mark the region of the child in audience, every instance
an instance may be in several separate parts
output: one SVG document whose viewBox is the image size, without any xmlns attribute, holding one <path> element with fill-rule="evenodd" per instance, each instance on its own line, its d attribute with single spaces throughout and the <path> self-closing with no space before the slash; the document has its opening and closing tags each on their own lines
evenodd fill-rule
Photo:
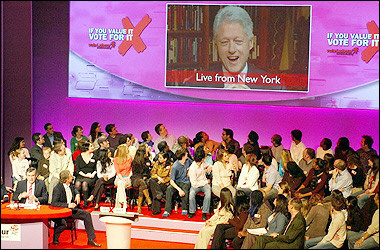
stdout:
<svg viewBox="0 0 380 250">
<path fill-rule="evenodd" d="M 214 215 L 209 219 L 205 222 L 205 226 L 200 230 L 195 246 L 195 249 L 207 249 L 212 235 L 214 234 L 215 229 L 218 224 L 226 224 L 229 220 L 233 218 L 234 209 L 234 205 L 233 198 L 231 191 L 227 188 L 222 188 L 220 192 L 220 197 L 221 203 L 220 207 L 214 210 Z"/>
<path fill-rule="evenodd" d="M 12 152 L 11 157 L 13 157 L 12 166 L 12 173 L 13 189 L 16 189 L 17 182 L 25 179 L 26 177 L 26 170 L 29 166 L 29 163 L 26 157 L 25 151 L 22 149 L 16 149 L 16 150 Z"/>
<path fill-rule="evenodd" d="M 37 175 L 38 176 L 37 179 L 42 180 L 44 181 L 47 189 L 48 191 L 49 183 L 49 175 L 50 173 L 49 168 L 50 162 L 49 164 L 49 159 L 52 151 L 50 147 L 44 147 L 42 150 L 44 159 L 43 159 L 38 162 Z"/>
</svg>

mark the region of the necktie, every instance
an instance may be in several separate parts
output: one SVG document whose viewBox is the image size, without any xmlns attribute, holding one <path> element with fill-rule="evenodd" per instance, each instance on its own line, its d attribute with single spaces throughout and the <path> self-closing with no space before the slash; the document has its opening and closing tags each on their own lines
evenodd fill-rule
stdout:
<svg viewBox="0 0 380 250">
<path fill-rule="evenodd" d="M 33 194 L 32 189 L 33 188 L 32 185 L 29 185 L 28 196 L 29 194 L 28 203 L 28 204 L 32 204 L 33 202 L 33 200 L 31 198 Z"/>
</svg>

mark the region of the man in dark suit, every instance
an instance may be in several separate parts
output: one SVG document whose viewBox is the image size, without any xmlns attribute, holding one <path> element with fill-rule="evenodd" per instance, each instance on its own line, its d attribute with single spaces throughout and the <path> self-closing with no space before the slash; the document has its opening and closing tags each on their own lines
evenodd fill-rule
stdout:
<svg viewBox="0 0 380 250">
<path fill-rule="evenodd" d="M 36 144 L 31 148 L 30 155 L 31 157 L 33 161 L 32 161 L 34 166 L 37 166 L 39 161 L 43 159 L 44 159 L 42 149 L 45 142 L 45 140 L 41 133 L 34 133 L 32 136 L 32 141 Z"/>
<path fill-rule="evenodd" d="M 53 149 L 54 144 L 54 140 L 58 139 L 62 139 L 65 143 L 66 146 L 66 141 L 63 137 L 61 132 L 55 132 L 51 123 L 46 123 L 44 126 L 44 128 L 46 132 L 47 133 L 43 136 L 45 141 L 43 145 L 43 146 L 52 148 Z"/>
<path fill-rule="evenodd" d="M 288 209 L 291 215 L 291 218 L 285 230 L 284 234 L 273 233 L 268 236 L 259 236 L 251 249 L 304 249 L 304 238 L 306 230 L 306 222 L 303 216 L 300 211 L 302 204 L 301 200 L 298 198 L 294 198 L 288 201 Z"/>
<path fill-rule="evenodd" d="M 18 182 L 16 190 L 13 196 L 13 200 L 22 203 L 27 203 L 31 204 L 35 202 L 39 202 L 41 204 L 47 204 L 48 198 L 48 193 L 44 181 L 38 180 L 37 177 L 36 168 L 29 167 L 26 172 L 26 179 Z"/>
<path fill-rule="evenodd" d="M 75 219 L 79 219 L 84 221 L 85 229 L 87 234 L 88 240 L 88 245 L 98 247 L 102 246 L 94 241 L 96 237 L 95 232 L 92 221 L 91 214 L 87 211 L 77 208 L 77 206 L 80 202 L 80 194 L 78 190 L 72 185 L 73 177 L 69 170 L 63 170 L 60 174 L 60 181 L 53 190 L 53 195 L 51 205 L 55 207 L 66 207 L 72 209 L 72 214 L 71 216 Z M 60 218 L 58 219 L 54 219 L 54 229 L 53 244 L 58 246 L 59 242 L 58 239 L 61 233 L 65 230 L 66 226 L 66 222 L 64 218 Z"/>
</svg>

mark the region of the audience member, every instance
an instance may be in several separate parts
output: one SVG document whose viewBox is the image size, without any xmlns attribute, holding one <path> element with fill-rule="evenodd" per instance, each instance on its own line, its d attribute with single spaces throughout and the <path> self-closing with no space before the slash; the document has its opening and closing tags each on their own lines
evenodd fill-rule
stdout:
<svg viewBox="0 0 380 250">
<path fill-rule="evenodd" d="M 332 220 L 328 229 L 327 235 L 318 237 L 312 238 L 306 241 L 305 242 L 305 249 L 334 249 L 341 248 L 346 238 L 347 231 L 344 213 L 342 211 L 345 206 L 344 200 L 336 199 L 332 199 L 331 203 L 330 214 Z"/>
<path fill-rule="evenodd" d="M 222 136 L 222 140 L 219 146 L 219 149 L 223 149 L 227 150 L 229 144 L 233 144 L 235 147 L 235 149 L 233 153 L 239 158 L 241 155 L 240 149 L 240 145 L 238 141 L 236 141 L 233 137 L 234 134 L 232 130 L 230 129 L 223 128 Z"/>
<path fill-rule="evenodd" d="M 33 147 L 31 149 L 30 154 L 31 158 L 33 158 L 37 160 L 37 162 L 43 159 L 43 152 L 42 152 L 44 141 L 45 143 L 44 137 L 40 134 L 42 133 L 34 133 L 32 136 L 32 140 L 34 143 Z"/>
<path fill-rule="evenodd" d="M 360 159 L 358 154 L 353 154 L 347 157 L 347 169 L 351 175 L 353 182 L 353 186 L 351 192 L 353 194 L 363 190 L 364 183 L 366 179 L 366 175 L 361 164 Z"/>
<path fill-rule="evenodd" d="M 46 148 L 43 148 L 43 156 L 44 158 L 38 162 L 37 175 L 37 179 L 44 181 L 45 184 L 48 191 L 49 185 L 49 178 L 50 172 L 49 167 L 50 163 L 49 161 L 52 149 L 48 147 L 44 147 Z"/>
<path fill-rule="evenodd" d="M 97 176 L 96 161 L 93 156 L 94 147 L 92 143 L 86 141 L 83 145 L 83 152 L 77 157 L 76 164 L 76 171 L 75 188 L 80 192 L 78 193 L 83 193 L 83 197 L 84 203 L 83 208 L 87 208 L 87 200 L 90 195 L 90 190 L 97 180 Z"/>
<path fill-rule="evenodd" d="M 12 152 L 10 157 L 12 157 L 13 161 L 11 162 L 12 168 L 12 177 L 13 189 L 16 189 L 17 183 L 18 182 L 22 180 L 25 180 L 26 171 L 29 167 L 29 162 L 26 158 L 25 151 L 22 149 L 16 149 L 16 150 Z"/>
<path fill-rule="evenodd" d="M 156 132 L 159 136 L 155 141 L 154 146 L 154 150 L 156 154 L 159 152 L 158 144 L 162 141 L 166 141 L 168 146 L 169 146 L 169 149 L 172 150 L 174 145 L 176 142 L 176 137 L 173 135 L 168 133 L 168 131 L 164 125 L 162 124 L 158 124 L 155 126 L 155 130 Z"/>
<path fill-rule="evenodd" d="M 361 140 L 360 143 L 361 148 L 356 151 L 359 154 L 361 163 L 366 173 L 367 173 L 369 169 L 368 160 L 370 160 L 370 156 L 373 155 L 377 155 L 377 151 L 372 148 L 373 142 L 373 141 L 372 137 L 367 135 L 363 135 Z"/>
<path fill-rule="evenodd" d="M 109 142 L 110 147 L 116 150 L 116 149 L 119 145 L 119 140 L 122 136 L 124 134 L 118 133 L 118 131 L 115 125 L 116 124 L 108 124 L 105 129 L 108 134 L 109 134 L 107 138 L 107 139 Z"/>
<path fill-rule="evenodd" d="M 350 143 L 348 138 L 346 137 L 341 137 L 338 139 L 337 146 L 335 149 L 334 159 L 341 159 L 345 161 L 347 160 L 348 155 L 349 155 L 355 152 L 350 146 Z"/>
<path fill-rule="evenodd" d="M 8 152 L 8 154 L 11 164 L 17 158 L 14 156 L 14 152 L 19 149 L 23 151 L 24 151 L 25 157 L 25 158 L 29 159 L 30 157 L 30 156 L 29 152 L 27 148 L 25 148 L 25 141 L 23 137 L 16 137 L 13 142 Z"/>
<path fill-rule="evenodd" d="M 101 126 L 99 122 L 93 122 L 90 129 L 90 133 L 88 139 L 94 145 L 95 149 L 98 149 L 100 147 L 100 143 L 98 142 L 99 138 L 106 138 L 107 136 L 105 133 L 101 132 Z"/>
<path fill-rule="evenodd" d="M 88 240 L 87 245 L 99 247 L 102 246 L 94 241 L 96 237 L 91 215 L 88 211 L 80 209 L 77 207 L 80 202 L 80 195 L 78 191 L 74 187 L 72 183 L 74 178 L 69 170 L 63 170 L 59 175 L 60 182 L 54 187 L 52 203 L 51 205 L 55 207 L 64 207 L 69 208 L 73 211 L 71 216 L 75 219 L 83 220 Z M 65 230 L 66 226 L 66 222 L 64 218 L 59 218 L 57 219 L 53 219 L 54 223 L 53 245 L 59 245 L 59 237 L 61 233 Z"/>
<path fill-rule="evenodd" d="M 278 187 L 277 190 L 279 195 L 280 194 L 281 194 L 285 196 L 288 200 L 292 198 L 291 188 L 289 184 L 287 183 L 289 182 L 281 182 Z"/>
<path fill-rule="evenodd" d="M 111 157 L 113 157 L 115 152 L 115 149 L 110 147 L 110 144 L 107 138 L 105 137 L 101 137 L 97 139 L 97 144 L 98 142 L 99 147 L 95 149 L 93 153 L 95 158 L 97 158 L 99 154 L 100 150 L 105 149 L 110 150 L 111 154 Z"/>
<path fill-rule="evenodd" d="M 364 184 L 364 190 L 359 192 L 353 195 L 356 195 L 358 199 L 358 204 L 361 209 L 370 196 L 375 194 L 375 190 L 379 184 L 379 156 L 375 155 L 371 155 L 369 160 L 368 161 L 368 165 L 370 168 L 367 174 L 367 176 L 366 180 Z"/>
<path fill-rule="evenodd" d="M 77 158 L 83 151 L 84 153 L 83 145 L 87 142 L 89 141 L 82 139 L 84 140 L 79 140 L 76 146 L 75 150 L 72 154 L 72 157 L 74 165 L 74 177 L 76 177 L 76 173 L 75 168 L 76 170 L 75 166 Z M 94 157 L 96 160 L 96 156 L 94 153 Z"/>
<path fill-rule="evenodd" d="M 370 225 L 364 233 L 363 231 L 355 232 L 350 230 L 347 232 L 347 236 L 348 244 L 350 249 L 363 249 L 378 248 L 379 246 L 379 193 L 375 193 L 374 200 L 377 207 L 377 209 L 372 218 L 372 221 Z"/>
<path fill-rule="evenodd" d="M 242 168 L 238 181 L 236 188 L 237 190 L 241 190 L 249 197 L 251 192 L 258 189 L 259 188 L 259 184 L 258 183 L 260 175 L 259 171 L 257 167 L 258 163 L 257 156 L 254 154 L 249 154 L 246 156 L 246 160 L 244 165 Z"/>
<path fill-rule="evenodd" d="M 194 150 L 196 150 L 198 146 L 203 145 L 205 146 L 205 151 L 209 151 L 207 152 L 211 154 L 211 156 L 214 156 L 219 146 L 219 143 L 215 141 L 209 139 L 209 135 L 206 133 L 202 131 L 201 131 L 199 132 L 198 132 L 193 140 L 193 144 Z"/>
<path fill-rule="evenodd" d="M 149 131 L 145 131 L 143 132 L 142 132 L 141 136 L 143 144 L 144 143 L 145 143 L 152 148 L 153 148 L 154 144 L 154 142 L 152 140 L 153 138 Z"/>
<path fill-rule="evenodd" d="M 228 223 L 218 224 L 215 229 L 211 247 L 211 249 L 227 249 L 225 239 L 229 239 L 231 240 L 237 237 L 237 233 L 242 230 L 246 221 L 248 217 L 248 211 L 250 207 L 249 202 L 249 198 L 242 190 L 237 190 L 236 195 L 236 200 L 233 218 L 228 220 Z"/>
<path fill-rule="evenodd" d="M 218 197 L 220 197 L 220 190 L 225 187 L 229 189 L 235 198 L 236 191 L 234 187 L 232 185 L 232 178 L 231 180 L 232 172 L 232 167 L 228 162 L 229 156 L 226 150 L 222 149 L 219 149 L 217 153 L 216 161 L 213 166 L 212 169 L 212 192 Z"/>
<path fill-rule="evenodd" d="M 306 148 L 306 147 L 301 140 L 302 140 L 302 132 L 299 130 L 292 130 L 291 133 L 292 142 L 291 143 L 290 151 L 292 159 L 299 165 L 299 163 L 301 160 L 303 156 L 303 153 Z"/>
<path fill-rule="evenodd" d="M 280 194 L 274 199 L 273 205 L 274 203 L 274 208 L 272 212 L 268 215 L 267 220 L 267 225 L 266 227 L 267 233 L 261 235 L 270 235 L 273 233 L 283 234 L 284 231 L 286 226 L 289 221 L 290 215 L 287 207 L 288 201 L 287 199 L 284 195 Z M 256 238 L 259 236 L 254 234 L 249 233 L 245 238 L 242 246 L 241 249 L 251 249 L 256 240 Z"/>
<path fill-rule="evenodd" d="M 49 198 L 48 203 L 51 204 L 53 194 L 53 190 L 55 186 L 59 183 L 59 173 L 64 170 L 69 170 L 72 175 L 74 172 L 74 166 L 71 154 L 71 151 L 65 147 L 65 145 L 63 141 L 57 141 L 53 148 L 49 161 L 49 190 L 48 188 Z"/>
<path fill-rule="evenodd" d="M 192 160 L 193 160 L 192 153 L 190 146 L 189 138 L 186 136 L 180 136 L 177 141 L 173 146 L 173 151 L 174 155 L 178 149 L 182 148 L 186 150 L 188 154 L 188 157 Z"/>
<path fill-rule="evenodd" d="M 43 204 L 47 204 L 48 199 L 48 195 L 45 183 L 37 179 L 36 168 L 31 167 L 26 170 L 26 179 L 19 182 L 15 191 L 13 195 L 13 200 L 22 203 L 31 204 L 38 203 Z"/>
<path fill-rule="evenodd" d="M 96 170 L 97 176 L 97 180 L 93 189 L 91 195 L 86 201 L 91 202 L 95 199 L 95 205 L 94 209 L 98 211 L 101 197 L 105 191 L 105 186 L 108 185 L 114 184 L 116 177 L 116 170 L 113 161 L 112 154 L 110 149 L 100 149 L 99 152 L 96 165 L 97 171 Z"/>
<path fill-rule="evenodd" d="M 207 214 L 210 213 L 211 195 L 211 187 L 205 173 L 210 173 L 212 170 L 212 165 L 204 161 L 206 155 L 204 150 L 202 147 L 198 147 L 194 154 L 194 160 L 190 166 L 188 172 L 189 179 L 191 184 L 189 196 L 189 213 L 188 218 L 191 218 L 195 216 L 196 208 L 196 196 L 199 192 L 203 192 L 204 194 L 202 210 L 202 220 L 207 220 Z"/>
<path fill-rule="evenodd" d="M 14 190 L 10 187 L 5 186 L 2 175 L 1 178 L 1 203 L 8 202 L 10 198 L 9 196 L 10 196 L 9 194 L 14 192 Z"/>
<path fill-rule="evenodd" d="M 149 180 L 149 184 L 152 194 L 153 199 L 152 206 L 153 211 L 152 215 L 157 215 L 161 213 L 161 201 L 165 194 L 168 186 L 170 182 L 171 171 L 173 163 L 169 159 L 168 153 L 164 152 L 157 153 L 158 158 L 157 161 L 153 163 L 153 167 L 151 171 L 151 177 Z"/>
<path fill-rule="evenodd" d="M 272 153 L 277 162 L 280 163 L 281 159 L 281 154 L 284 148 L 282 144 L 282 137 L 280 135 L 276 134 L 272 136 L 271 141 L 271 142 L 273 145 L 271 148 Z"/>
<path fill-rule="evenodd" d="M 328 138 L 323 138 L 321 142 L 320 143 L 320 147 L 317 148 L 316 157 L 316 158 L 320 158 L 323 159 L 325 154 L 327 154 L 328 153 L 333 155 L 334 153 L 332 149 L 331 150 L 332 145 L 332 141 Z"/>
<path fill-rule="evenodd" d="M 232 246 L 236 249 L 240 249 L 243 243 L 245 238 L 248 234 L 247 228 L 248 229 L 265 228 L 267 225 L 267 218 L 271 212 L 271 208 L 265 202 L 263 192 L 259 190 L 256 190 L 251 192 L 250 199 L 250 208 L 248 212 L 249 214 L 247 219 L 241 231 L 239 231 L 237 235 L 232 242 Z"/>
<path fill-rule="evenodd" d="M 309 172 L 312 168 L 313 162 L 315 158 L 315 153 L 314 149 L 310 148 L 306 148 L 303 152 L 303 156 L 301 160 L 299 162 L 299 166 L 303 171 L 305 175 L 306 176 L 307 176 Z"/>
<path fill-rule="evenodd" d="M 131 182 L 133 187 L 138 188 L 139 192 L 137 202 L 137 212 L 140 213 L 142 212 L 142 206 L 144 195 L 149 208 L 151 207 L 152 203 L 149 193 L 148 186 L 148 181 L 150 177 L 150 168 L 151 164 L 150 160 L 146 156 L 146 150 L 144 145 L 141 146 L 143 147 L 139 147 L 132 162 L 132 171 Z"/>
<path fill-rule="evenodd" d="M 243 146 L 244 148 L 244 145 L 249 145 L 253 147 L 253 151 L 252 153 L 256 154 L 258 159 L 262 158 L 261 157 L 260 147 L 258 142 L 259 138 L 259 136 L 256 132 L 252 130 L 248 135 L 247 141 Z"/>
<path fill-rule="evenodd" d="M 303 184 L 299 187 L 295 193 L 295 196 L 298 198 L 308 197 L 312 195 L 313 194 L 318 193 L 322 195 L 324 197 L 325 194 L 324 189 L 325 186 L 327 181 L 327 175 L 325 172 L 325 168 L 327 163 L 328 162 L 319 158 L 318 158 L 316 159 L 315 159 L 313 163 L 313 167 L 310 171 Z"/>
<path fill-rule="evenodd" d="M 279 165 L 283 165 L 282 166 L 285 170 L 285 171 L 287 170 L 287 166 L 288 162 L 293 161 L 292 157 L 291 156 L 290 150 L 284 149 L 281 152 L 281 153 Z"/>
<path fill-rule="evenodd" d="M 170 179 L 170 184 L 167 189 L 166 193 L 165 212 L 163 213 L 163 217 L 168 217 L 172 211 L 173 197 L 177 191 L 181 199 L 182 205 L 182 215 L 188 215 L 189 190 L 191 185 L 188 176 L 188 170 L 192 162 L 187 156 L 187 152 L 183 149 L 179 149 L 176 153 L 176 157 L 177 159 L 174 163 L 172 167 Z"/>
<path fill-rule="evenodd" d="M 364 231 L 367 229 L 365 222 L 365 220 L 363 220 L 363 216 L 361 211 L 358 205 L 358 202 L 357 197 L 353 196 L 348 196 L 346 202 L 348 214 L 347 223 L 347 229 L 355 232 Z"/>
<path fill-rule="evenodd" d="M 44 141 L 43 147 L 44 146 L 49 147 L 53 149 L 54 145 L 54 141 L 58 139 L 62 139 L 66 146 L 66 141 L 62 135 L 62 133 L 57 131 L 54 131 L 53 127 L 51 123 L 46 123 L 44 126 L 44 128 L 46 132 L 44 136 L 43 135 L 45 143 Z"/>
<path fill-rule="evenodd" d="M 234 205 L 233 198 L 231 191 L 227 188 L 223 188 L 220 193 L 221 204 L 220 207 L 214 210 L 214 215 L 209 219 L 205 222 L 205 226 L 200 230 L 198 236 L 194 249 L 207 249 L 211 238 L 213 236 L 215 229 L 218 224 L 226 224 L 229 220 L 233 218 L 234 209 Z"/>
<path fill-rule="evenodd" d="M 304 182 L 306 178 L 305 174 L 304 173 L 301 168 L 297 165 L 297 163 L 293 161 L 289 161 L 286 168 L 287 170 L 285 172 L 281 182 L 284 183 L 288 183 L 290 187 L 290 190 L 293 197 L 295 193 L 298 189 Z"/>
<path fill-rule="evenodd" d="M 263 155 L 262 159 L 261 160 L 265 167 L 265 170 L 263 176 L 263 182 L 267 185 L 261 189 L 266 192 L 267 201 L 268 200 L 275 198 L 278 194 L 277 189 L 282 179 L 279 173 L 276 168 L 272 165 L 271 166 L 272 161 L 272 157 L 268 155 Z"/>
<path fill-rule="evenodd" d="M 346 164 L 343 160 L 339 159 L 336 159 L 334 163 L 334 170 L 332 170 L 332 177 L 329 181 L 328 184 L 330 192 L 334 190 L 340 190 L 345 198 L 346 198 L 351 195 L 352 183 L 353 183 L 351 175 L 347 170 Z M 325 202 L 331 200 L 331 196 L 327 196 L 326 198 L 325 196 Z"/>
<path fill-rule="evenodd" d="M 160 142 L 159 142 L 157 147 L 158 149 L 158 151 L 156 151 L 156 155 L 153 160 L 154 162 L 157 161 L 158 155 L 158 153 L 163 152 L 163 153 L 167 153 L 169 157 L 169 159 L 173 164 L 177 159 L 175 155 L 170 149 L 166 141 L 162 141 Z"/>
<path fill-rule="evenodd" d="M 288 210 L 291 215 L 291 217 L 283 234 L 273 233 L 268 236 L 259 236 L 251 249 L 303 249 L 304 245 L 304 237 L 306 229 L 306 222 L 304 218 L 300 212 L 302 205 L 302 201 L 298 198 L 293 198 L 288 201 Z"/>
<path fill-rule="evenodd" d="M 123 207 L 127 207 L 127 200 L 125 188 L 132 186 L 131 185 L 132 168 L 131 166 L 133 159 L 129 154 L 128 147 L 126 144 L 121 144 L 123 145 L 118 146 L 113 160 L 116 172 L 115 185 L 117 188 L 115 206 L 116 208 L 120 208 L 123 203 Z"/>
<path fill-rule="evenodd" d="M 88 141 L 88 139 L 87 137 L 83 135 L 83 127 L 81 126 L 74 126 L 72 131 L 71 133 L 73 137 L 72 138 L 70 142 L 71 151 L 72 155 L 76 149 L 76 147 L 78 143 L 80 140 L 84 140 Z"/>
<path fill-rule="evenodd" d="M 310 208 L 310 209 L 305 218 L 306 220 L 306 227 L 305 239 L 308 240 L 312 238 L 322 237 L 325 236 L 325 233 L 327 225 L 329 221 L 329 209 L 325 206 L 323 204 L 323 197 L 319 194 L 315 194 L 311 195 L 308 204 Z"/>
</svg>

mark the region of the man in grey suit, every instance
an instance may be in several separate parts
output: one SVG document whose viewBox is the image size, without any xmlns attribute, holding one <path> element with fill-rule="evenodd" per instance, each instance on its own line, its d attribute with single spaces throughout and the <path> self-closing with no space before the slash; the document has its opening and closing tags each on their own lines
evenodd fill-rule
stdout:
<svg viewBox="0 0 380 250">
<path fill-rule="evenodd" d="M 38 202 L 41 204 L 47 204 L 48 198 L 48 193 L 44 181 L 39 180 L 37 179 L 36 168 L 29 167 L 26 172 L 26 179 L 18 182 L 16 190 L 13 196 L 13 200 L 22 203 L 26 203 L 33 204 L 34 202 Z"/>
</svg>

